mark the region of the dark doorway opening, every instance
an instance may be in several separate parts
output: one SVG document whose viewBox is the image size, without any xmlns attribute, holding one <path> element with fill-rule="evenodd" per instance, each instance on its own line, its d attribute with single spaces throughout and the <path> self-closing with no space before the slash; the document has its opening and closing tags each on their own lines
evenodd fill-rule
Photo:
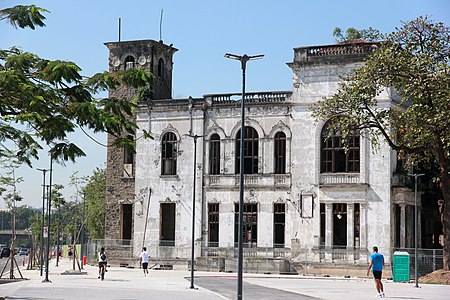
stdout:
<svg viewBox="0 0 450 300">
<path fill-rule="evenodd" d="M 336 248 L 342 249 L 346 248 L 347 244 L 347 204 L 337 203 L 333 205 L 333 247 Z"/>
<path fill-rule="evenodd" d="M 161 203 L 160 210 L 161 221 L 160 226 L 161 230 L 160 231 L 160 246 L 175 246 L 175 203 Z"/>
<path fill-rule="evenodd" d="M 122 204 L 122 220 L 121 225 L 122 223 L 122 228 L 121 232 L 122 234 L 121 238 L 124 240 L 131 240 L 132 238 L 132 220 L 133 214 L 132 216 L 133 209 L 132 204 Z"/>
</svg>

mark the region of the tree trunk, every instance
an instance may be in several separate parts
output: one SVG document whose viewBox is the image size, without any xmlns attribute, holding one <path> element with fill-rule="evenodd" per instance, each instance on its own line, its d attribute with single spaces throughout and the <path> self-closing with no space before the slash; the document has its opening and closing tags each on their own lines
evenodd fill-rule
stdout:
<svg viewBox="0 0 450 300">
<path fill-rule="evenodd" d="M 444 270 L 449 270 L 449 266 L 450 244 L 450 188 L 448 183 L 446 184 L 442 184 L 441 187 L 443 194 L 444 201 L 443 208 L 442 220 L 443 230 L 444 241 L 443 252 L 443 266 Z"/>
</svg>

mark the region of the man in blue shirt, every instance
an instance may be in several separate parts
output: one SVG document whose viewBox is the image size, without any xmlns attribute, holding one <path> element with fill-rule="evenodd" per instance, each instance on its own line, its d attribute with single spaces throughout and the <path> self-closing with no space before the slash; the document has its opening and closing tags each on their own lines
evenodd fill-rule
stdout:
<svg viewBox="0 0 450 300">
<path fill-rule="evenodd" d="M 384 257 L 382 254 L 378 253 L 378 247 L 374 246 L 373 249 L 373 253 L 370 257 L 370 263 L 367 272 L 367 276 L 369 276 L 369 273 L 372 268 L 372 270 L 378 295 L 381 298 L 385 297 L 382 281 L 381 283 L 382 271 L 384 264 Z"/>
</svg>

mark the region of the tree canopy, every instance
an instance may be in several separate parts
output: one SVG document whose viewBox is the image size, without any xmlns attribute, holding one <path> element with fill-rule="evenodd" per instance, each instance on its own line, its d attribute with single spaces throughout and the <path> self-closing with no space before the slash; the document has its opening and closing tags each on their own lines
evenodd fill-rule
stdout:
<svg viewBox="0 0 450 300">
<path fill-rule="evenodd" d="M 48 144 L 52 158 L 60 162 L 73 160 L 86 154 L 66 136 L 77 128 L 88 128 L 96 132 L 106 132 L 117 137 L 116 144 L 121 146 L 133 142 L 123 137 L 123 133 L 134 134 L 136 126 L 131 117 L 137 102 L 114 98 L 94 98 L 97 93 L 118 87 L 120 85 L 126 85 L 137 89 L 136 95 L 142 95 L 141 89 L 150 90 L 151 74 L 141 69 L 129 69 L 113 73 L 105 72 L 98 73 L 90 77 L 83 76 L 78 65 L 70 61 L 44 59 L 35 54 L 27 52 L 13 46 L 8 49 L 0 49 L 0 143 L 10 149 L 14 149 L 14 155 L 20 162 L 31 165 L 31 158 L 38 159 L 38 150 Z M 20 5 L 0 10 L 0 20 L 8 20 L 14 27 L 33 29 L 44 26 L 46 10 L 33 5 L 25 6 Z M 5 155 L 5 149 L 0 146 L 0 157 Z"/>
<path fill-rule="evenodd" d="M 355 40 L 376 41 L 380 40 L 382 38 L 382 34 L 376 29 L 370 27 L 367 29 L 356 29 L 352 27 L 346 29 L 345 34 L 342 29 L 338 27 L 335 27 L 333 31 L 333 35 L 336 39 L 336 41 L 341 42 L 350 42 Z"/>
<path fill-rule="evenodd" d="M 338 126 L 345 129 L 354 126 L 368 132 L 374 145 L 383 139 L 402 156 L 406 156 L 409 166 L 416 166 L 420 163 L 437 164 L 436 177 L 442 192 L 445 204 L 443 216 L 444 238 L 444 267 L 448 269 L 450 246 L 450 119 L 450 42 L 449 28 L 442 23 L 433 21 L 426 17 L 420 17 L 412 21 L 403 23 L 401 28 L 390 34 L 386 35 L 378 50 L 370 54 L 363 66 L 344 78 L 336 94 L 319 102 L 312 107 L 313 115 L 318 119 L 326 119 L 333 118 Z M 393 101 L 387 102 L 387 97 Z"/>
<path fill-rule="evenodd" d="M 86 202 L 87 219 L 86 222 L 89 239 L 104 239 L 105 235 L 105 224 L 106 202 L 106 169 L 96 168 L 91 176 L 86 178 L 86 184 L 83 189 L 84 198 Z"/>
</svg>

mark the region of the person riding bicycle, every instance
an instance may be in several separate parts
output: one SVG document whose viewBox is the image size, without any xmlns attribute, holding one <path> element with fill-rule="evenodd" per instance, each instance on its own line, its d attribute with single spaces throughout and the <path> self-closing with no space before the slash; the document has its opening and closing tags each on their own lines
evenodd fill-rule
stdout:
<svg viewBox="0 0 450 300">
<path fill-rule="evenodd" d="M 104 269 L 103 273 L 106 272 L 107 257 L 105 252 L 105 248 L 103 246 L 98 254 L 98 258 L 99 274 L 98 278 L 101 278 L 102 272 L 102 268 Z"/>
</svg>

